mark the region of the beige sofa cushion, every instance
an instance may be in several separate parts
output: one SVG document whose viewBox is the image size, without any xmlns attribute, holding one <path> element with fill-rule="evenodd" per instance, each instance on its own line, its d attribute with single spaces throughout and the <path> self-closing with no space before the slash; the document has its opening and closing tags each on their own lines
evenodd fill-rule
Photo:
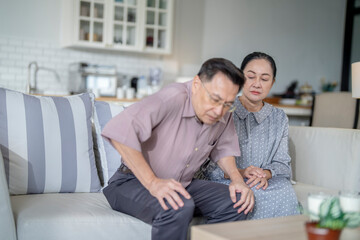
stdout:
<svg viewBox="0 0 360 240">
<path fill-rule="evenodd" d="M 301 127 L 291 126 L 289 129 L 289 148 L 292 159 L 293 175 L 294 180 L 302 183 L 309 184 L 336 190 L 360 191 L 360 130 L 333 128 L 307 127 Z"/>
<path fill-rule="evenodd" d="M 12 196 L 11 200 L 17 227 L 18 239 L 25 240 L 82 240 L 117 239 L 150 240 L 151 236 L 151 226 L 137 219 L 122 213 L 112 210 L 107 201 L 102 193 L 56 193 L 54 194 L 41 194 Z"/>
</svg>

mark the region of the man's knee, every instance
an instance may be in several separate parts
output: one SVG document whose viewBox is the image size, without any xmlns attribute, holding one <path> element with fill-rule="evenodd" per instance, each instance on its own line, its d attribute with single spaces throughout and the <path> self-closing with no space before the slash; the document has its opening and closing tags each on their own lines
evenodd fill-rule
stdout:
<svg viewBox="0 0 360 240">
<path fill-rule="evenodd" d="M 230 196 L 223 198 L 223 203 L 212 216 L 208 219 L 208 223 L 227 222 L 243 220 L 247 219 L 246 218 L 246 216 L 243 211 L 240 213 L 238 213 L 239 208 L 241 208 L 241 206 L 236 208 L 233 207 L 235 203 L 231 200 Z M 242 194 L 238 193 L 237 192 L 236 201 L 237 203 L 240 199 Z"/>
<path fill-rule="evenodd" d="M 169 216 L 174 217 L 173 221 L 182 221 L 189 220 L 189 222 L 192 218 L 194 213 L 195 207 L 194 201 L 191 199 L 187 199 L 183 197 L 181 197 L 184 204 L 182 207 L 180 207 L 176 210 L 172 208 L 170 204 L 167 203 L 167 205 L 169 209 L 165 211 L 164 210 L 164 215 L 168 215 Z M 164 216 L 160 217 L 163 218 Z"/>
</svg>

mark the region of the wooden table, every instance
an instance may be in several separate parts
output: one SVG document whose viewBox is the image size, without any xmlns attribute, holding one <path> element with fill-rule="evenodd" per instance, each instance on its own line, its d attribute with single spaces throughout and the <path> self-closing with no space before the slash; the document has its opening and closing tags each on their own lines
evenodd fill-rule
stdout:
<svg viewBox="0 0 360 240">
<path fill-rule="evenodd" d="M 211 224 L 199 225 L 191 227 L 191 240 L 258 240 L 264 239 L 269 240 L 307 240 L 307 236 L 304 223 L 308 220 L 308 217 L 303 215 L 299 215 L 295 216 L 292 216 L 280 218 L 265 219 L 261 220 L 243 221 L 227 223 Z M 360 228 L 356 229 L 345 229 L 342 231 L 341 240 L 360 240 Z"/>
</svg>

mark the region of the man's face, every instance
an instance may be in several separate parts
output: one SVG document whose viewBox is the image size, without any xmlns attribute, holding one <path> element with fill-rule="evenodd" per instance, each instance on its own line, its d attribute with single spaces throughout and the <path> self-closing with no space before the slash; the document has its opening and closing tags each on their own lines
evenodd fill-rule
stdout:
<svg viewBox="0 0 360 240">
<path fill-rule="evenodd" d="M 202 82 L 198 76 L 194 78 L 192 86 L 192 102 L 196 115 L 203 123 L 211 125 L 215 123 L 221 119 L 230 108 L 225 106 L 227 105 L 229 106 L 234 103 L 234 101 L 239 89 L 239 86 L 233 83 L 225 74 L 219 72 L 214 75 L 211 81 L 207 82 Z"/>
</svg>

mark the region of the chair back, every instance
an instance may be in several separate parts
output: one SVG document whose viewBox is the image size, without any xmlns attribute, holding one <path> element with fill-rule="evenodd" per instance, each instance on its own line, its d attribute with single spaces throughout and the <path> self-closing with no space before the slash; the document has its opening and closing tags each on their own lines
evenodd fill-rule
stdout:
<svg viewBox="0 0 360 240">
<path fill-rule="evenodd" d="M 311 117 L 310 126 L 317 127 L 322 127 L 345 128 L 354 128 L 355 114 L 357 114 L 356 109 L 356 99 L 352 97 L 351 92 L 327 92 L 325 93 L 317 94 L 314 98 Z"/>
</svg>

